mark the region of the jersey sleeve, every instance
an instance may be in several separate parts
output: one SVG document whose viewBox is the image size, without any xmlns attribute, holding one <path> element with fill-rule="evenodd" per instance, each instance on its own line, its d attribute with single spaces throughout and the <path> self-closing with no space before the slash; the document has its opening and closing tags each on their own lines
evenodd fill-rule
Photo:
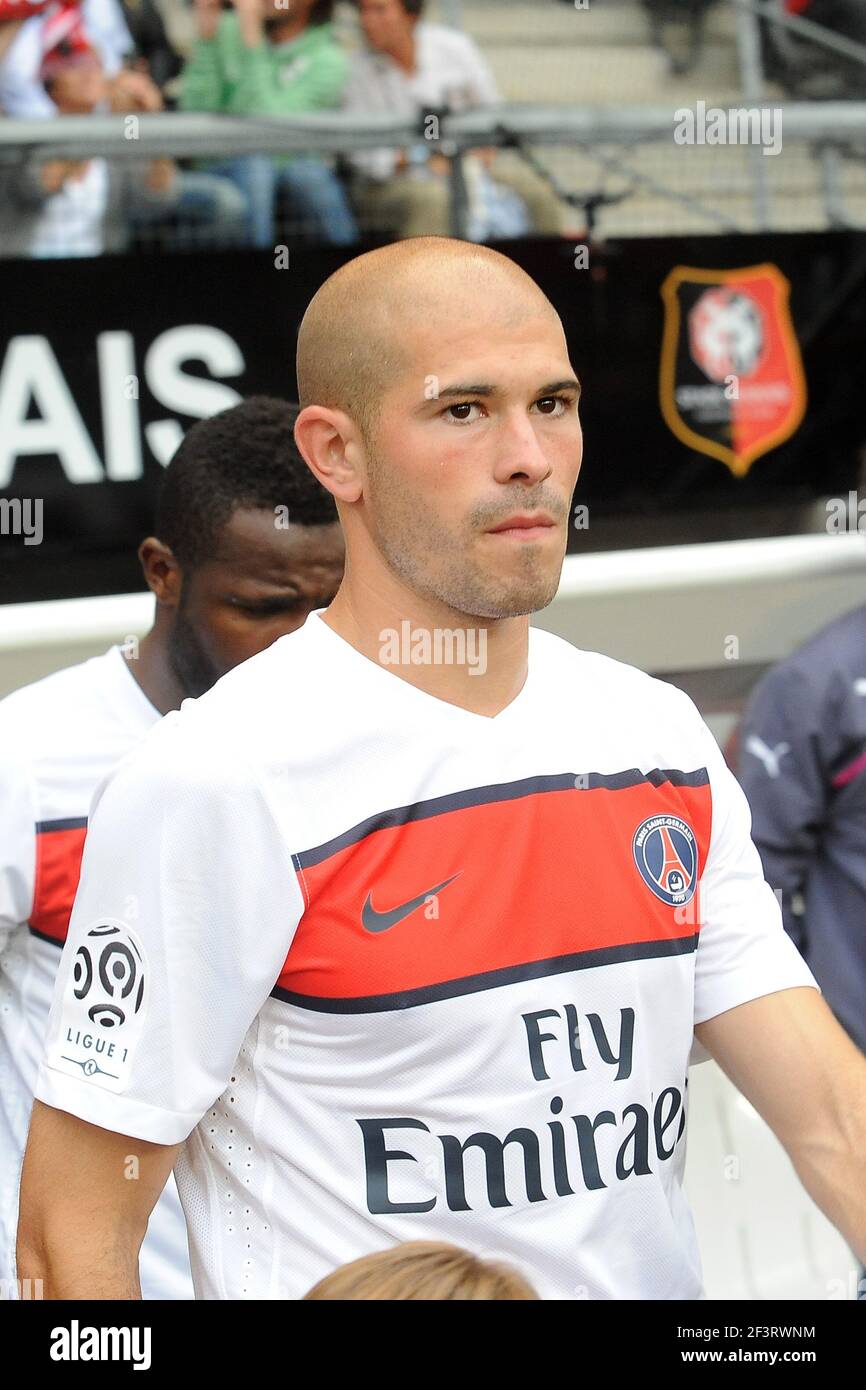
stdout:
<svg viewBox="0 0 866 1390">
<path fill-rule="evenodd" d="M 44 1056 L 34 1092 L 39 1100 L 107 1129 L 158 1143 L 181 1143 L 228 1084 L 245 1035 L 276 982 L 304 906 L 289 849 L 250 770 L 216 743 L 193 753 L 184 712 L 167 716 L 102 784 L 94 799 L 79 885 L 57 981 Z"/>
<path fill-rule="evenodd" d="M 27 923 L 33 908 L 35 884 L 37 806 L 35 785 L 30 767 L 16 744 L 15 736 L 4 726 L 0 735 L 0 854 L 0 954 L 5 947 L 13 931 Z"/>
<path fill-rule="evenodd" d="M 764 878 L 760 857 L 750 835 L 751 819 L 746 797 L 726 763 L 712 734 L 689 698 L 685 696 L 690 724 L 695 727 L 701 759 L 709 774 L 712 802 L 711 841 L 699 885 L 699 931 L 695 970 L 694 1023 L 698 1024 L 750 1000 L 788 988 L 803 986 L 818 987 L 813 975 L 783 927 L 781 910 L 774 892 Z"/>
</svg>

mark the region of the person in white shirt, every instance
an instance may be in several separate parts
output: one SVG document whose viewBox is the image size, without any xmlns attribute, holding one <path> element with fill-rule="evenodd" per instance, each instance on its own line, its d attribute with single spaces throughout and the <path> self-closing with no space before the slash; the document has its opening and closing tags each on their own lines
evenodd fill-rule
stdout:
<svg viewBox="0 0 866 1390">
<path fill-rule="evenodd" d="M 314 475 L 335 498 L 346 538 L 346 573 L 334 602 L 163 721 L 100 789 L 50 1023 L 22 1179 L 18 1269 L 53 1297 L 138 1297 L 137 1248 L 151 1204 L 174 1165 L 188 1224 L 197 1298 L 297 1299 L 339 1265 L 406 1240 L 442 1240 L 520 1269 L 542 1298 L 701 1298 L 700 1258 L 683 1185 L 689 1063 L 712 1054 L 777 1133 L 811 1195 L 862 1256 L 866 1249 L 866 1060 L 835 1020 L 788 935 L 750 838 L 747 802 L 693 703 L 681 690 L 528 624 L 557 594 L 582 447 L 576 381 L 559 315 L 529 275 L 490 248 L 435 236 L 399 242 L 345 262 L 316 292 L 298 328 L 296 442 Z M 123 1182 L 121 1156 L 137 1155 L 141 1181 Z"/>
<path fill-rule="evenodd" d="M 6 256 L 60 257 L 91 256 L 126 250 L 134 234 L 146 242 L 162 237 L 171 245 L 234 245 L 242 239 L 246 213 L 245 196 L 230 180 L 205 171 L 178 170 L 173 160 L 156 157 L 143 165 L 120 158 L 65 159 L 43 160 L 38 153 L 0 170 L 0 243 Z M 43 46 L 38 77 L 50 99 L 50 111 L 35 114 L 82 115 L 111 111 L 153 113 L 163 110 L 163 95 L 147 73 L 124 68 L 110 76 L 99 51 L 84 28 L 81 6 L 70 3 L 50 9 L 36 33 Z"/>
<path fill-rule="evenodd" d="M 367 43 L 353 54 L 342 109 L 361 115 L 386 114 L 415 118 L 421 113 L 448 108 L 455 112 L 498 106 L 503 102 L 489 65 L 471 37 L 457 30 L 422 20 L 423 0 L 358 0 L 359 20 Z M 420 141 L 408 150 L 376 149 L 351 155 L 349 163 L 355 174 L 353 197 L 361 217 L 378 228 L 387 227 L 397 238 L 428 234 L 447 235 L 450 230 L 449 160 Z M 483 240 L 493 236 L 518 236 L 530 231 L 547 236 L 563 232 L 562 204 L 548 184 L 526 164 L 504 160 L 495 148 L 484 148 L 467 155 L 463 162 L 470 207 L 469 240 Z"/>
<path fill-rule="evenodd" d="M 12 1281 L 18 1178 L 49 1009 L 78 879 L 91 799 L 100 780 L 166 713 L 210 687 L 222 673 L 301 625 L 308 612 L 333 596 L 343 570 L 343 541 L 333 502 L 299 458 L 291 433 L 297 409 L 267 397 L 254 397 L 191 428 L 165 473 L 154 536 L 143 541 L 139 553 L 146 580 L 156 599 L 156 620 L 150 634 L 15 691 L 0 702 L 0 1289 Z M 173 1179 L 153 1212 L 141 1254 L 142 1289 L 147 1298 L 192 1298 L 185 1226 Z"/>
<path fill-rule="evenodd" d="M 81 160 L 44 160 L 36 156 L 3 171 L 0 222 L 4 252 L 7 256 L 55 257 L 96 256 L 125 249 L 130 235 L 130 218 L 137 213 L 165 213 L 177 208 L 181 195 L 181 179 L 172 160 L 155 158 L 142 166 L 99 157 Z M 97 52 L 80 32 L 63 37 L 44 55 L 40 76 L 60 115 L 85 115 L 110 105 L 119 110 L 125 106 L 123 82 L 118 78 L 110 87 Z M 128 97 L 132 109 L 161 109 L 162 101 L 158 90 L 146 75 L 129 73 L 128 80 L 144 101 L 134 107 L 132 92 Z"/>
</svg>

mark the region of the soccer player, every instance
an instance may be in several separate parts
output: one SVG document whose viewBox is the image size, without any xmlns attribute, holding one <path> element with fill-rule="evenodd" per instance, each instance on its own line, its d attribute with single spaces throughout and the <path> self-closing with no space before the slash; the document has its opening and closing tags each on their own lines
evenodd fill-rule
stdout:
<svg viewBox="0 0 866 1390">
<path fill-rule="evenodd" d="M 151 1204 L 175 1162 L 199 1298 L 298 1298 L 340 1264 L 406 1240 L 443 1240 L 519 1268 L 542 1298 L 700 1298 L 703 1287 L 693 1225 L 682 1187 L 690 1057 L 713 1055 L 779 1135 L 811 1195 L 861 1254 L 866 1248 L 866 1062 L 833 1018 L 788 935 L 750 839 L 747 803 L 692 702 L 674 687 L 528 625 L 556 594 L 582 448 L 577 385 L 559 315 L 523 270 L 493 250 L 446 238 L 412 238 L 347 262 L 318 289 L 299 326 L 297 444 L 314 474 L 335 497 L 348 544 L 346 574 L 334 603 L 159 726 L 105 788 L 96 809 L 42 1068 L 22 1185 L 19 1267 L 52 1297 L 137 1297 L 137 1247 Z M 122 1160 L 138 1155 L 141 1181 L 123 1181 Z"/>
<path fill-rule="evenodd" d="M 161 718 L 188 696 L 200 696 L 227 670 L 299 627 L 312 609 L 331 601 L 343 571 L 344 543 L 333 501 L 297 453 L 292 435 L 297 408 L 278 400 L 258 396 L 193 426 L 164 473 L 155 531 L 138 549 L 144 575 L 156 599 L 156 622 L 135 653 L 130 643 L 27 686 L 0 702 L 0 1233 L 0 1279 L 12 1280 L 19 1171 L 51 999 L 77 883 L 91 797 L 99 781 Z M 154 1211 L 142 1251 L 142 1287 L 147 1297 L 192 1297 L 185 1226 L 173 1180 Z"/>
</svg>

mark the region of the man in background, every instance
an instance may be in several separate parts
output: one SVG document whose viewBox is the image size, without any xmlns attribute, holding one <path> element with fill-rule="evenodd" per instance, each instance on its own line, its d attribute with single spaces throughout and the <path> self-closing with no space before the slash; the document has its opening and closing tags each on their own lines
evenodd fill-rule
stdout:
<svg viewBox="0 0 866 1390">
<path fill-rule="evenodd" d="M 863 605 L 833 622 L 766 674 L 749 699 L 741 731 L 737 772 L 752 811 L 752 832 L 769 883 L 782 893 L 783 924 L 810 966 L 830 1007 L 856 1044 L 866 1052 L 866 609 Z"/>
<path fill-rule="evenodd" d="M 866 1053 L 866 606 L 861 606 L 828 625 L 765 676 L 753 693 L 740 730 L 737 772 L 752 811 L 752 836 L 760 854 L 766 878 L 781 895 L 784 926 L 809 965 L 832 1011 L 855 1043 Z M 862 1266 L 858 1297 L 866 1300 L 866 1270 Z"/>
<path fill-rule="evenodd" d="M 167 230 L 169 245 L 236 245 L 243 237 L 246 207 L 244 196 L 230 180 L 205 172 L 180 170 L 172 159 L 159 157 L 145 163 L 104 157 L 43 160 L 38 154 L 0 170 L 0 236 L 6 256 L 62 257 L 91 256 L 126 250 L 134 234 L 152 241 L 160 230 Z M 83 7 L 69 2 L 51 10 L 36 32 L 42 45 L 38 77 L 49 100 L 47 111 L 36 111 L 35 115 L 155 114 L 164 108 L 164 99 L 157 85 L 147 73 L 124 68 L 112 76 L 100 49 L 85 24 Z M 165 228 L 168 219 L 175 219 L 176 228 Z"/>
<path fill-rule="evenodd" d="M 333 0 L 234 0 L 231 12 L 225 12 L 219 0 L 194 0 L 197 37 L 182 77 L 181 109 L 255 117 L 286 116 L 338 107 L 346 77 L 346 55 L 332 32 Z M 285 196 L 306 234 L 324 244 L 347 245 L 357 240 L 357 228 L 345 190 L 328 161 L 314 155 L 248 154 L 209 166 L 234 180 L 248 201 L 250 244 L 260 249 L 274 246 L 277 197 Z"/>
<path fill-rule="evenodd" d="M 358 0 L 359 19 L 367 45 L 353 56 L 343 109 L 359 115 L 385 114 L 414 120 L 419 114 L 444 109 L 459 112 L 501 105 L 502 99 L 489 65 L 470 36 L 455 29 L 422 20 L 423 0 Z M 397 237 L 450 234 L 449 160 L 422 140 L 404 152 L 386 148 L 360 152 L 350 158 L 356 177 L 353 195 L 361 217 L 379 227 L 387 227 Z M 479 241 L 491 236 L 518 236 L 530 231 L 558 236 L 563 229 L 560 202 L 548 184 L 524 163 L 507 164 L 494 148 L 474 150 L 463 162 L 470 207 L 469 240 Z"/>
<path fill-rule="evenodd" d="M 191 428 L 166 471 L 156 513 L 156 535 L 144 539 L 138 552 L 147 584 L 157 599 L 154 627 L 139 643 L 133 640 L 24 688 L 0 701 L 0 1233 L 0 1280 L 13 1279 L 18 1177 L 54 983 L 78 881 L 91 798 L 99 781 L 165 713 L 204 693 L 222 674 L 302 625 L 309 612 L 333 600 L 343 571 L 343 539 L 332 497 L 313 477 L 293 443 L 296 409 L 279 400 L 256 396 Z M 183 1215 L 172 1178 L 153 1214 L 142 1252 L 142 1293 L 149 1298 L 192 1298 Z"/>
</svg>

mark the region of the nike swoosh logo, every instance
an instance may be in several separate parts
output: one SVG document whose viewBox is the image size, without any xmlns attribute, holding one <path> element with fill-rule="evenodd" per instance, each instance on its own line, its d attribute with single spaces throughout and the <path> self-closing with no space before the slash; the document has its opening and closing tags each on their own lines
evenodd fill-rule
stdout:
<svg viewBox="0 0 866 1390">
<path fill-rule="evenodd" d="M 449 878 L 414 898 L 386 912 L 376 911 L 372 905 L 372 892 L 369 893 L 361 914 L 362 925 L 367 932 L 378 933 L 387 931 L 427 901 L 429 897 L 436 894 L 453 881 L 462 870 Z"/>
</svg>

